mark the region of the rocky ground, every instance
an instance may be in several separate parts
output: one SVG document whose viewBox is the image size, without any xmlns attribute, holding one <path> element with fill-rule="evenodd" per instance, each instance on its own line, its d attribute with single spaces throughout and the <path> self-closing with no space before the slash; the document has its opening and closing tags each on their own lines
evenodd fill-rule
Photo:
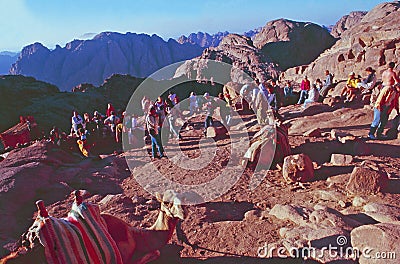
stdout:
<svg viewBox="0 0 400 264">
<path fill-rule="evenodd" d="M 280 111 L 289 127 L 289 140 L 293 154 L 303 153 L 310 156 L 315 174 L 313 180 L 305 183 L 287 183 L 284 178 L 285 165 L 270 169 L 261 169 L 255 173 L 266 176 L 255 189 L 249 189 L 249 182 L 255 174 L 251 166 L 246 167 L 238 180 L 223 196 L 202 204 L 186 206 L 187 216 L 178 229 L 179 238 L 174 235 L 172 241 L 163 250 L 157 263 L 304 263 L 303 259 L 279 259 L 277 250 L 271 249 L 281 247 L 285 249 L 311 247 L 316 249 L 318 254 L 306 262 L 353 261 L 348 257 L 329 256 L 322 248 L 329 245 L 338 246 L 339 236 L 343 247 L 372 245 L 381 250 L 396 250 L 399 255 L 400 176 L 399 172 L 400 164 L 399 139 L 369 141 L 365 137 L 372 119 L 371 109 L 358 107 L 350 108 L 333 107 L 316 103 L 303 112 L 298 105 L 285 107 Z M 203 138 L 201 116 L 191 119 L 189 129 L 182 131 L 183 140 L 171 140 L 166 147 L 168 158 L 149 163 L 141 148 L 119 153 L 102 155 L 98 158 L 85 159 L 56 148 L 42 141 L 24 149 L 14 150 L 1 164 L 0 214 L 9 224 L 1 228 L 1 242 L 8 250 L 13 248 L 12 242 L 30 225 L 36 199 L 44 199 L 51 215 L 59 217 L 65 216 L 73 199 L 67 195 L 73 189 L 87 189 L 90 193 L 88 200 L 100 204 L 103 212 L 110 213 L 121 218 L 134 226 L 149 227 L 157 218 L 159 203 L 135 179 L 139 174 L 155 168 L 167 179 L 184 184 L 201 184 L 218 177 L 227 167 L 227 162 L 232 152 L 231 145 L 246 129 L 251 137 L 259 129 L 252 114 L 241 115 L 242 123 L 236 118 L 228 136 L 219 136 L 216 140 Z M 190 159 L 205 157 L 208 164 L 194 170 L 185 169 L 174 156 L 177 148 Z M 267 247 L 273 254 L 274 258 L 266 260 L 263 256 Z M 136 167 L 131 174 L 126 159 Z M 155 176 L 148 184 L 157 184 L 158 180 Z M 215 154 L 210 158 L 206 158 L 211 148 Z M 373 263 L 361 257 L 360 263 Z M 369 237 L 384 237 L 378 240 Z M 381 263 L 396 263 L 386 260 Z M 199 159 L 197 164 L 205 161 Z"/>
</svg>

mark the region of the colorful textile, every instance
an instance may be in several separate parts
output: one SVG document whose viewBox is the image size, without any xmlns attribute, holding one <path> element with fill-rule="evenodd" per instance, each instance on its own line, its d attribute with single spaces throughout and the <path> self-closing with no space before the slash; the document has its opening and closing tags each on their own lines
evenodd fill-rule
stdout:
<svg viewBox="0 0 400 264">
<path fill-rule="evenodd" d="M 109 264 L 122 264 L 122 258 L 115 242 L 109 233 L 106 225 L 100 214 L 99 206 L 88 203 L 83 203 L 79 206 L 74 202 L 72 209 L 67 218 L 63 219 L 52 217 L 38 217 L 32 227 L 37 227 L 36 234 L 38 235 L 40 243 L 44 246 L 46 259 L 49 264 L 79 263 L 86 264 L 96 263 Z"/>
</svg>

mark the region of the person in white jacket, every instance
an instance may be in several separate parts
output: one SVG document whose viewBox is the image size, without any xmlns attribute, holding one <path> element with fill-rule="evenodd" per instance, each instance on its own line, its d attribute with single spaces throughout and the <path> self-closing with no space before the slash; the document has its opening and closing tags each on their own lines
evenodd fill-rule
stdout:
<svg viewBox="0 0 400 264">
<path fill-rule="evenodd" d="M 306 109 L 308 104 L 315 102 L 318 102 L 319 96 L 319 92 L 315 83 L 310 90 L 308 94 L 308 97 L 304 102 L 303 108 Z"/>
</svg>

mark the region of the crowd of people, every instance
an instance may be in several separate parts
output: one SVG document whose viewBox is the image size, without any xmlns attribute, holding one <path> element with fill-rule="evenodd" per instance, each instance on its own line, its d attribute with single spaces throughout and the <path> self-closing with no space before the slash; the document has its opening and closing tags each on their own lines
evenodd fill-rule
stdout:
<svg viewBox="0 0 400 264">
<path fill-rule="evenodd" d="M 89 113 L 84 113 L 82 117 L 77 111 L 73 111 L 71 119 L 71 130 L 69 136 L 76 140 L 83 155 L 90 156 L 90 150 L 95 144 L 96 139 L 103 138 L 112 138 L 115 143 L 121 143 L 123 134 L 127 135 L 127 141 L 130 146 L 137 140 L 137 131 L 149 137 L 151 144 L 151 154 L 153 159 L 165 157 L 161 134 L 164 125 L 170 139 L 178 140 L 182 139 L 180 132 L 183 125 L 183 114 L 180 108 L 180 100 L 174 92 L 170 91 L 166 99 L 160 96 L 154 101 L 145 96 L 141 102 L 143 114 L 143 122 L 139 123 L 139 116 L 121 111 L 116 111 L 111 103 L 108 104 L 104 115 L 95 110 L 92 117 Z M 324 81 L 317 79 L 312 84 L 306 75 L 302 80 L 298 96 L 293 90 L 292 82 L 285 80 L 283 88 L 278 85 L 277 81 L 271 78 L 260 81 L 256 79 L 243 85 L 238 94 L 241 110 L 250 110 L 254 112 L 260 125 L 271 123 L 275 118 L 283 119 L 279 112 L 280 107 L 297 102 L 305 110 L 311 103 L 323 100 L 334 86 L 332 74 L 326 69 Z M 382 88 L 374 106 L 374 118 L 368 135 L 369 139 L 384 138 L 383 131 L 392 110 L 396 109 L 399 115 L 399 102 L 400 86 L 398 77 L 394 70 L 394 63 L 389 63 L 388 68 L 382 75 Z M 237 98 L 232 98 L 227 90 L 215 97 L 211 96 L 208 92 L 199 97 L 195 92 L 191 92 L 188 98 L 189 117 L 200 113 L 205 116 L 203 134 L 207 134 L 207 128 L 214 125 L 215 110 L 219 107 L 220 121 L 224 126 L 230 126 L 232 121 L 232 111 L 237 109 Z M 353 102 L 358 94 L 370 93 L 377 83 L 377 77 L 374 69 L 368 66 L 365 70 L 366 76 L 363 80 L 353 72 L 350 73 L 345 85 L 340 94 L 345 104 Z M 55 126 L 50 132 L 50 139 L 58 145 L 64 136 Z"/>
</svg>

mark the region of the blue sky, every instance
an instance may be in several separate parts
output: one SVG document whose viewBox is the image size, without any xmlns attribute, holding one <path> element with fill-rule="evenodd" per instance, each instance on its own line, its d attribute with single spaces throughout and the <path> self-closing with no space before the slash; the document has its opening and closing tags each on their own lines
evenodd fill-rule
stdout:
<svg viewBox="0 0 400 264">
<path fill-rule="evenodd" d="M 63 46 L 74 39 L 83 39 L 98 33 L 106 31 L 145 33 L 158 35 L 165 39 L 178 37 L 183 34 L 201 31 L 212 33 L 223 31 L 239 33 L 265 25 L 269 21 L 278 18 L 285 18 L 300 21 L 310 21 L 322 25 L 335 24 L 339 18 L 351 11 L 368 11 L 378 4 L 386 1 L 370 0 L 276 0 L 201 0 L 95 0 L 71 0 L 67 1 L 53 0 L 0 0 L 0 51 L 19 51 L 25 46 L 38 41 L 51 49 L 57 44 Z"/>
</svg>

